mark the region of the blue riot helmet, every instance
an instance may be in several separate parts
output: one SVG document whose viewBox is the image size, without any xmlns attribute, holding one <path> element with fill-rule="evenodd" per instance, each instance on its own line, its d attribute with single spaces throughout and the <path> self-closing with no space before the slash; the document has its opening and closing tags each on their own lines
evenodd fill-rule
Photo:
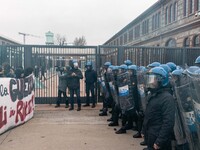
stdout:
<svg viewBox="0 0 200 150">
<path fill-rule="evenodd" d="M 123 64 L 119 66 L 120 72 L 121 73 L 122 73 L 126 72 L 128 68 L 127 65 Z"/>
<path fill-rule="evenodd" d="M 183 70 L 181 71 L 185 70 L 180 66 L 176 66 L 177 71 L 178 70 Z"/>
<path fill-rule="evenodd" d="M 111 64 L 111 62 L 105 62 L 104 64 L 104 68 L 107 69 L 108 69 L 108 68 Z"/>
<path fill-rule="evenodd" d="M 169 63 L 165 63 L 171 68 L 171 72 L 174 72 L 172 71 L 176 70 L 176 64 L 172 62 L 167 62 Z"/>
<path fill-rule="evenodd" d="M 106 62 L 105 61 L 104 66 L 108 66 L 108 68 L 111 64 L 111 62 Z"/>
<path fill-rule="evenodd" d="M 129 66 L 128 67 L 129 73 L 133 74 L 131 75 L 136 75 L 136 74 L 138 67 L 135 65 L 131 65 Z"/>
<path fill-rule="evenodd" d="M 195 74 L 196 71 L 200 69 L 200 67 L 196 66 L 189 66 L 191 67 L 187 68 L 187 72 L 190 74 Z"/>
<path fill-rule="evenodd" d="M 87 62 L 85 67 L 89 70 L 93 69 L 92 68 L 92 63 L 93 62 L 89 61 Z"/>
<path fill-rule="evenodd" d="M 113 69 L 114 66 L 112 65 L 110 65 L 107 70 L 108 73 L 111 73 Z"/>
<path fill-rule="evenodd" d="M 152 63 L 147 66 L 148 68 L 152 68 L 157 67 L 161 65 L 159 62 L 154 62 Z"/>
<path fill-rule="evenodd" d="M 195 64 L 200 64 L 200 56 L 198 56 L 195 61 Z"/>
<path fill-rule="evenodd" d="M 181 78 L 184 74 L 184 71 L 179 69 L 177 69 L 173 71 L 172 74 L 172 79 L 174 80 L 172 80 L 175 84 L 176 86 L 180 86 L 181 84 Z"/>
<path fill-rule="evenodd" d="M 112 70 L 115 75 L 117 75 L 119 70 L 119 66 L 113 66 Z"/>
<path fill-rule="evenodd" d="M 89 60 L 86 64 L 86 66 L 92 66 L 92 62 L 90 61 Z"/>
<path fill-rule="evenodd" d="M 130 60 L 126 60 L 125 59 L 124 64 L 128 66 L 132 65 L 132 61 Z"/>
<path fill-rule="evenodd" d="M 147 72 L 147 68 L 143 66 L 140 66 L 138 69 L 138 70 L 143 72 Z"/>
<path fill-rule="evenodd" d="M 167 65 L 165 64 L 161 64 L 160 67 L 161 67 L 169 74 L 171 72 L 171 68 Z"/>
<path fill-rule="evenodd" d="M 152 90 L 156 90 L 163 87 L 167 86 L 169 82 L 168 76 L 166 71 L 161 67 L 155 67 L 151 69 L 150 69 L 148 73 L 147 72 L 146 84 L 148 89 Z"/>
</svg>

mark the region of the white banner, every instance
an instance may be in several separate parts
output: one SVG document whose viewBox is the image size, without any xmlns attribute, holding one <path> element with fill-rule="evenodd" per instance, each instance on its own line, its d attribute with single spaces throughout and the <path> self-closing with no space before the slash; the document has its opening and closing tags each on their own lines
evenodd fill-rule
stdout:
<svg viewBox="0 0 200 150">
<path fill-rule="evenodd" d="M 1 134 L 9 129 L 21 124 L 22 124 L 27 121 L 33 117 L 35 105 L 34 88 L 34 77 L 35 76 L 31 75 L 27 77 L 22 79 L 8 78 L 0 78 L 0 134 Z"/>
</svg>

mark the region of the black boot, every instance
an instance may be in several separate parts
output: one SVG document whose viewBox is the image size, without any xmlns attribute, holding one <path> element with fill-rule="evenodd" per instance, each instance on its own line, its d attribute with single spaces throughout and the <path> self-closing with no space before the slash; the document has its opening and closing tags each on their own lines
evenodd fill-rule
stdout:
<svg viewBox="0 0 200 150">
<path fill-rule="evenodd" d="M 112 116 L 111 118 L 107 119 L 108 122 L 113 121 L 113 120 Z"/>
<path fill-rule="evenodd" d="M 140 145 L 145 146 L 147 145 L 145 141 L 144 141 L 140 143 Z"/>
<path fill-rule="evenodd" d="M 91 108 L 95 108 L 96 107 L 95 104 L 92 104 Z"/>
<path fill-rule="evenodd" d="M 70 106 L 69 111 L 74 110 L 74 109 L 75 108 L 71 107 Z"/>
<path fill-rule="evenodd" d="M 133 134 L 133 138 L 141 138 L 142 137 L 140 133 L 139 132 L 134 135 Z"/>
<path fill-rule="evenodd" d="M 81 109 L 81 107 L 79 107 L 78 106 L 77 111 L 80 111 Z"/>
<path fill-rule="evenodd" d="M 112 122 L 107 125 L 109 126 L 116 126 L 120 125 L 116 122 Z"/>
<path fill-rule="evenodd" d="M 119 130 L 114 133 L 118 134 L 122 134 L 126 133 L 126 130 L 121 128 Z"/>
<path fill-rule="evenodd" d="M 57 104 L 55 107 L 56 108 L 60 107 L 61 106 Z"/>
<path fill-rule="evenodd" d="M 91 105 L 90 104 L 87 104 L 83 105 L 83 107 L 87 107 Z"/>
<path fill-rule="evenodd" d="M 99 112 L 99 116 L 107 116 L 107 112 L 102 111 L 104 112 L 100 113 Z"/>
</svg>

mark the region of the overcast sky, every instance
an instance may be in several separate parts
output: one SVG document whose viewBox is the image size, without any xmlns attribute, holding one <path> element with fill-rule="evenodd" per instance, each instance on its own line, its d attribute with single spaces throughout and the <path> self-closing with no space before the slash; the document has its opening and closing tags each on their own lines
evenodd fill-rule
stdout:
<svg viewBox="0 0 200 150">
<path fill-rule="evenodd" d="M 86 36 L 87 45 L 101 45 L 114 35 L 148 8 L 152 5 L 159 0 L 0 0 L 0 34 L 16 41 L 23 43 L 23 36 L 18 34 L 18 32 L 21 32 L 38 36 L 41 37 L 26 36 L 26 44 L 45 44 L 45 33 L 49 31 L 53 32 L 55 35 L 59 34 L 66 37 L 68 43 L 72 43 L 76 37 Z"/>
</svg>

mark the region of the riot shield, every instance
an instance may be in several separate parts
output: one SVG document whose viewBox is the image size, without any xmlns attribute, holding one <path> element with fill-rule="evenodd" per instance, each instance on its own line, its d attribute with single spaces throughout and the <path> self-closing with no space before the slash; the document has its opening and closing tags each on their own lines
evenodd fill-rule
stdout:
<svg viewBox="0 0 200 150">
<path fill-rule="evenodd" d="M 108 98 L 109 97 L 109 93 L 106 86 L 105 82 L 105 78 L 103 74 L 102 76 L 98 77 L 98 82 L 100 87 L 100 91 L 105 98 Z"/>
<path fill-rule="evenodd" d="M 178 107 L 179 111 L 180 109 L 180 114 L 183 121 L 183 128 L 185 132 L 187 141 L 188 141 L 190 149 L 192 150 L 196 150 L 200 149 L 199 142 L 198 124 L 197 124 L 194 112 L 193 102 L 192 97 L 190 90 L 190 83 L 187 76 L 182 76 L 182 77 L 178 84 L 176 84 L 175 89 L 177 99 Z"/>
<path fill-rule="evenodd" d="M 188 77 L 189 77 L 191 82 L 190 83 L 190 90 L 192 97 L 193 104 L 194 108 L 195 118 L 197 122 L 197 126 L 199 141 L 200 139 L 200 68 L 196 66 L 193 66 L 187 69 Z"/>
<path fill-rule="evenodd" d="M 120 106 L 120 107 L 122 111 L 123 112 L 133 109 L 134 109 L 134 104 L 132 96 L 132 93 L 130 87 L 130 78 L 128 72 L 124 72 L 126 73 L 122 73 L 118 75 L 117 76 L 118 93 L 118 98 Z"/>
<path fill-rule="evenodd" d="M 145 80 L 146 82 L 145 77 L 146 73 L 144 71 L 140 70 L 138 70 L 137 73 L 137 84 L 139 95 L 140 96 L 139 100 L 138 104 L 139 102 L 140 111 L 141 111 L 145 112 L 146 108 L 146 88 L 145 83 L 146 85 Z"/>
<path fill-rule="evenodd" d="M 118 101 L 118 96 L 116 86 L 116 81 L 114 77 L 114 75 L 112 72 L 109 76 L 110 80 L 109 79 L 109 84 L 110 90 L 112 97 L 116 104 L 120 103 Z"/>
</svg>

